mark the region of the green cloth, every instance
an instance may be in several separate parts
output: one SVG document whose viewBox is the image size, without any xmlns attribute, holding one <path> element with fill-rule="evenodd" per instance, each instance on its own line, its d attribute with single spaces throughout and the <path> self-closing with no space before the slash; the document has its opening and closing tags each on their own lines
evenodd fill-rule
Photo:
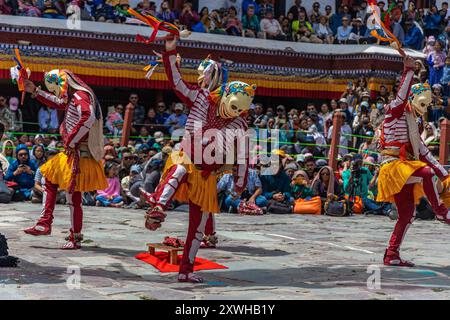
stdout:
<svg viewBox="0 0 450 320">
<path fill-rule="evenodd" d="M 255 15 L 254 15 L 249 19 L 247 15 L 244 15 L 242 18 L 242 24 L 244 29 L 248 29 L 253 31 L 256 32 L 260 32 L 260 22 L 257 16 Z"/>
<path fill-rule="evenodd" d="M 357 189 L 355 193 L 356 196 L 359 196 L 364 199 L 367 199 L 369 190 L 369 186 L 371 179 L 372 181 L 373 176 L 369 169 L 365 167 L 361 167 L 360 184 L 360 188 Z M 350 184 L 351 170 L 347 168 L 342 174 L 343 183 L 344 189 L 346 195 L 349 195 L 350 188 Z"/>
<path fill-rule="evenodd" d="M 298 198 L 305 199 L 309 197 L 313 197 L 313 192 L 310 188 L 303 185 L 294 185 L 292 188 L 292 194 L 295 200 L 300 199 Z"/>
</svg>

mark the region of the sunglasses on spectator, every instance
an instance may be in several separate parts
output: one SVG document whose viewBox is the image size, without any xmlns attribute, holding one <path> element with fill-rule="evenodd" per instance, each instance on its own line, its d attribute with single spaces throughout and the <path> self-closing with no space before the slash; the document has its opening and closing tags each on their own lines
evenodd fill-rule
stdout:
<svg viewBox="0 0 450 320">
<path fill-rule="evenodd" d="M 322 172 L 321 175 L 321 176 L 326 175 L 328 175 L 329 177 L 330 173 L 326 172 Z"/>
<path fill-rule="evenodd" d="M 21 157 L 28 156 L 28 153 L 20 153 L 19 152 L 18 157 Z"/>
</svg>

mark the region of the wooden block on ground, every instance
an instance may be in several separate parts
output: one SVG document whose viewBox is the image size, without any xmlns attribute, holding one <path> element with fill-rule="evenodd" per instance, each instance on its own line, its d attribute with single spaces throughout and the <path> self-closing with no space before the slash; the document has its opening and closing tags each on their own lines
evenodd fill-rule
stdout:
<svg viewBox="0 0 450 320">
<path fill-rule="evenodd" d="M 148 243 L 147 245 L 149 254 L 154 256 L 156 251 L 156 249 L 158 249 L 162 251 L 168 252 L 169 256 L 169 263 L 175 265 L 179 264 L 178 263 L 178 253 L 179 251 L 183 251 L 183 247 L 177 248 L 169 246 L 159 243 Z"/>
</svg>

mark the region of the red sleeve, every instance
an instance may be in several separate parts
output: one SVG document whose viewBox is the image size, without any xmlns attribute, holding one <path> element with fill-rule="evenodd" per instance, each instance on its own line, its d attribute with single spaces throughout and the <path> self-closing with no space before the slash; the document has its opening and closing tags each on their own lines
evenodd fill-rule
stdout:
<svg viewBox="0 0 450 320">
<path fill-rule="evenodd" d="M 36 99 L 43 104 L 51 108 L 62 110 L 66 109 L 68 104 L 62 99 L 55 96 L 55 95 L 45 91 L 38 88 L 36 90 Z"/>
<path fill-rule="evenodd" d="M 188 84 L 182 79 L 181 74 L 178 67 L 176 62 L 177 56 L 177 52 L 174 50 L 166 52 L 162 54 L 163 58 L 163 62 L 168 80 L 171 86 L 177 95 L 188 107 L 192 107 L 193 104 L 196 100 L 201 88 L 197 86 Z"/>
</svg>

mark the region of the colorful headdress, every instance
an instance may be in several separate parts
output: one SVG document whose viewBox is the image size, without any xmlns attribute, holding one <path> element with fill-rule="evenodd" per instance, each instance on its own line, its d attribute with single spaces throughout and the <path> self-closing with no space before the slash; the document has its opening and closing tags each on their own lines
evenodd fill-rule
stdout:
<svg viewBox="0 0 450 320">
<path fill-rule="evenodd" d="M 402 44 L 400 42 L 385 25 L 382 18 L 380 14 L 380 9 L 377 5 L 377 0 L 368 0 L 369 12 L 373 14 L 369 16 L 367 20 L 367 28 L 371 31 L 371 35 L 381 41 L 389 42 L 393 48 L 397 49 L 402 56 L 406 56 L 404 52 L 401 48 Z M 392 4 L 391 6 L 385 14 L 388 15 L 393 8 Z"/>
<path fill-rule="evenodd" d="M 227 68 L 222 65 L 222 63 L 217 62 L 211 59 L 209 54 L 208 57 L 202 61 L 197 70 L 199 75 L 198 81 L 199 85 L 203 83 L 204 87 L 210 91 L 216 90 L 220 86 L 226 84 L 228 80 L 228 72 Z"/>
<path fill-rule="evenodd" d="M 67 99 L 68 89 L 68 76 L 66 72 L 58 69 L 55 69 L 45 73 L 44 78 L 45 84 L 48 90 L 53 93 L 58 97 L 63 99 Z"/>
<path fill-rule="evenodd" d="M 250 106 L 254 98 L 256 89 L 256 85 L 250 85 L 246 83 L 238 81 L 234 81 L 225 85 L 219 107 L 219 115 L 223 118 L 234 118 L 239 116 L 247 112 L 250 108 Z"/>
</svg>

